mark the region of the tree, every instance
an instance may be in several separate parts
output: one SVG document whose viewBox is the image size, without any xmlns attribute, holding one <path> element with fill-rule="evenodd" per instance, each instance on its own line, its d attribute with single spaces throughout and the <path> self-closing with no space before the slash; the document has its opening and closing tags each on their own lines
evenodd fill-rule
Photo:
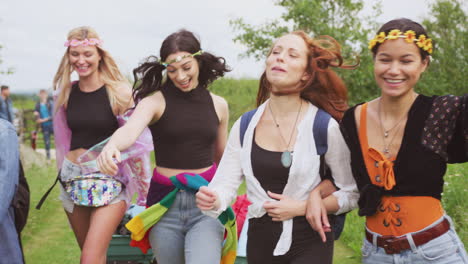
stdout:
<svg viewBox="0 0 468 264">
<path fill-rule="evenodd" d="M 467 80 L 468 70 L 468 46 L 467 15 L 463 9 L 462 0 L 436 0 L 431 6 L 431 10 L 428 18 L 424 19 L 422 23 L 435 44 L 435 48 L 433 54 L 433 58 L 427 71 L 423 76 L 420 87 L 421 92 L 429 94 L 453 94 L 460 95 L 468 92 Z"/>
<path fill-rule="evenodd" d="M 287 32 L 295 30 L 303 30 L 312 36 L 329 35 L 333 37 L 342 45 L 344 58 L 351 58 L 360 53 L 360 70 L 337 70 L 346 83 L 352 103 L 367 100 L 378 95 L 378 88 L 374 82 L 372 74 L 372 57 L 367 50 L 368 40 L 374 33 L 376 26 L 375 18 L 381 13 L 381 1 L 376 1 L 369 16 L 363 16 L 362 11 L 364 4 L 364 0 L 282 0 L 274 3 L 286 9 L 280 18 L 257 26 L 246 24 L 241 17 L 230 22 L 235 31 L 240 32 L 233 40 L 246 46 L 248 50 L 241 56 L 250 56 L 263 61 L 273 40 Z"/>
</svg>

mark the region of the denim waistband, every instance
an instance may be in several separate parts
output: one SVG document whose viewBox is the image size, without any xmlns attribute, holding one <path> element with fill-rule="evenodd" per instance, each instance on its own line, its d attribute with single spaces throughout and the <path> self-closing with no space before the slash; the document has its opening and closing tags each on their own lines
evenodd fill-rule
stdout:
<svg viewBox="0 0 468 264">
<path fill-rule="evenodd" d="M 209 182 L 211 181 L 214 176 L 215 173 L 217 168 L 216 163 L 213 163 L 213 165 L 205 171 L 200 173 L 197 173 L 183 172 L 173 176 L 189 174 L 190 175 L 199 175 L 205 179 Z M 156 167 L 153 172 L 152 182 L 153 181 L 157 183 L 169 186 L 173 186 L 172 182 L 171 181 L 167 176 L 161 174 L 157 171 Z"/>
<path fill-rule="evenodd" d="M 148 192 L 147 199 L 147 207 L 157 203 L 161 200 L 168 194 L 173 191 L 175 187 L 169 178 L 159 173 L 155 167 L 153 172 L 153 176 L 151 180 L 150 185 Z M 215 162 L 212 167 L 203 172 L 198 174 L 208 181 L 211 181 L 216 171 L 217 167 Z M 195 175 L 194 173 L 179 173 L 184 174 Z"/>
</svg>

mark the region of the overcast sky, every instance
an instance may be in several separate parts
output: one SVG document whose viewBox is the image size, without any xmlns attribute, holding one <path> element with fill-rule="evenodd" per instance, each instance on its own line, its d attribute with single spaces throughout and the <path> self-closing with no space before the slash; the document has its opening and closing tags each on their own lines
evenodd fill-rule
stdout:
<svg viewBox="0 0 468 264">
<path fill-rule="evenodd" d="M 11 92 L 35 92 L 42 88 L 51 89 L 52 80 L 65 49 L 63 44 L 70 29 L 84 25 L 89 25 L 96 29 L 104 41 L 104 46 L 117 61 L 121 69 L 126 75 L 130 75 L 133 68 L 148 55 L 159 55 L 159 48 L 164 38 L 181 28 L 185 28 L 194 32 L 200 37 L 202 48 L 226 59 L 233 70 L 227 77 L 240 78 L 244 77 L 258 78 L 263 70 L 264 64 L 253 59 L 239 59 L 240 55 L 246 48 L 233 42 L 234 33 L 228 21 L 241 16 L 248 23 L 256 25 L 279 17 L 284 10 L 274 4 L 273 0 L 125 0 L 82 0 L 78 1 L 58 0 L 0 0 L 0 45 L 4 46 L 0 51 L 0 56 L 4 62 L 0 66 L 2 71 L 9 67 L 13 67 L 15 71 L 11 76 L 0 75 L 0 84 L 9 84 Z M 399 17 L 407 17 L 420 22 L 428 12 L 428 0 L 383 0 L 383 15 L 377 19 L 382 22 Z M 370 3 L 374 0 L 365 0 Z"/>
</svg>

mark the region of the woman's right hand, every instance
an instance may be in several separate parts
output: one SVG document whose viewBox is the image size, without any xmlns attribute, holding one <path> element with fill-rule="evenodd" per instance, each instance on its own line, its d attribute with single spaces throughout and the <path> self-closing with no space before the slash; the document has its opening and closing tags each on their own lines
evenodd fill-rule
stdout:
<svg viewBox="0 0 468 264">
<path fill-rule="evenodd" d="M 201 210 L 206 211 L 211 210 L 215 210 L 219 209 L 220 205 L 217 193 L 206 186 L 202 186 L 196 194 L 196 201 L 197 207 Z"/>
<path fill-rule="evenodd" d="M 121 160 L 121 156 L 120 152 L 115 145 L 111 144 L 108 143 L 103 149 L 97 159 L 97 163 L 100 171 L 105 174 L 110 175 L 116 175 L 118 171 L 118 167 L 116 163 L 119 163 Z"/>
</svg>

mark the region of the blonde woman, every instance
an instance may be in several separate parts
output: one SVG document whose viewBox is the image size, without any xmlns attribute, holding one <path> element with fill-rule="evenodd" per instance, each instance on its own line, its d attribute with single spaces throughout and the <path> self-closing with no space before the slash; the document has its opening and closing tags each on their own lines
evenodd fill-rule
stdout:
<svg viewBox="0 0 468 264">
<path fill-rule="evenodd" d="M 133 193 L 128 191 L 128 184 L 131 178 L 126 178 L 122 175 L 114 177 L 97 172 L 91 175 L 99 180 L 92 180 L 78 181 L 83 174 L 79 158 L 89 149 L 109 137 L 119 126 L 117 116 L 122 114 L 132 105 L 131 88 L 128 82 L 119 70 L 117 65 L 109 53 L 103 49 L 101 40 L 95 30 L 89 27 L 80 27 L 71 30 L 65 43 L 66 50 L 56 74 L 53 83 L 56 93 L 54 127 L 54 132 L 56 136 L 57 164 L 60 170 L 59 177 L 62 186 L 60 197 L 69 221 L 81 250 L 81 256 L 80 263 L 106 263 L 106 252 L 113 233 L 121 220 L 126 210 L 128 201 Z M 72 71 L 77 73 L 79 80 L 74 82 L 70 80 Z M 88 192 L 87 197 L 78 196 L 79 192 Z"/>
</svg>

